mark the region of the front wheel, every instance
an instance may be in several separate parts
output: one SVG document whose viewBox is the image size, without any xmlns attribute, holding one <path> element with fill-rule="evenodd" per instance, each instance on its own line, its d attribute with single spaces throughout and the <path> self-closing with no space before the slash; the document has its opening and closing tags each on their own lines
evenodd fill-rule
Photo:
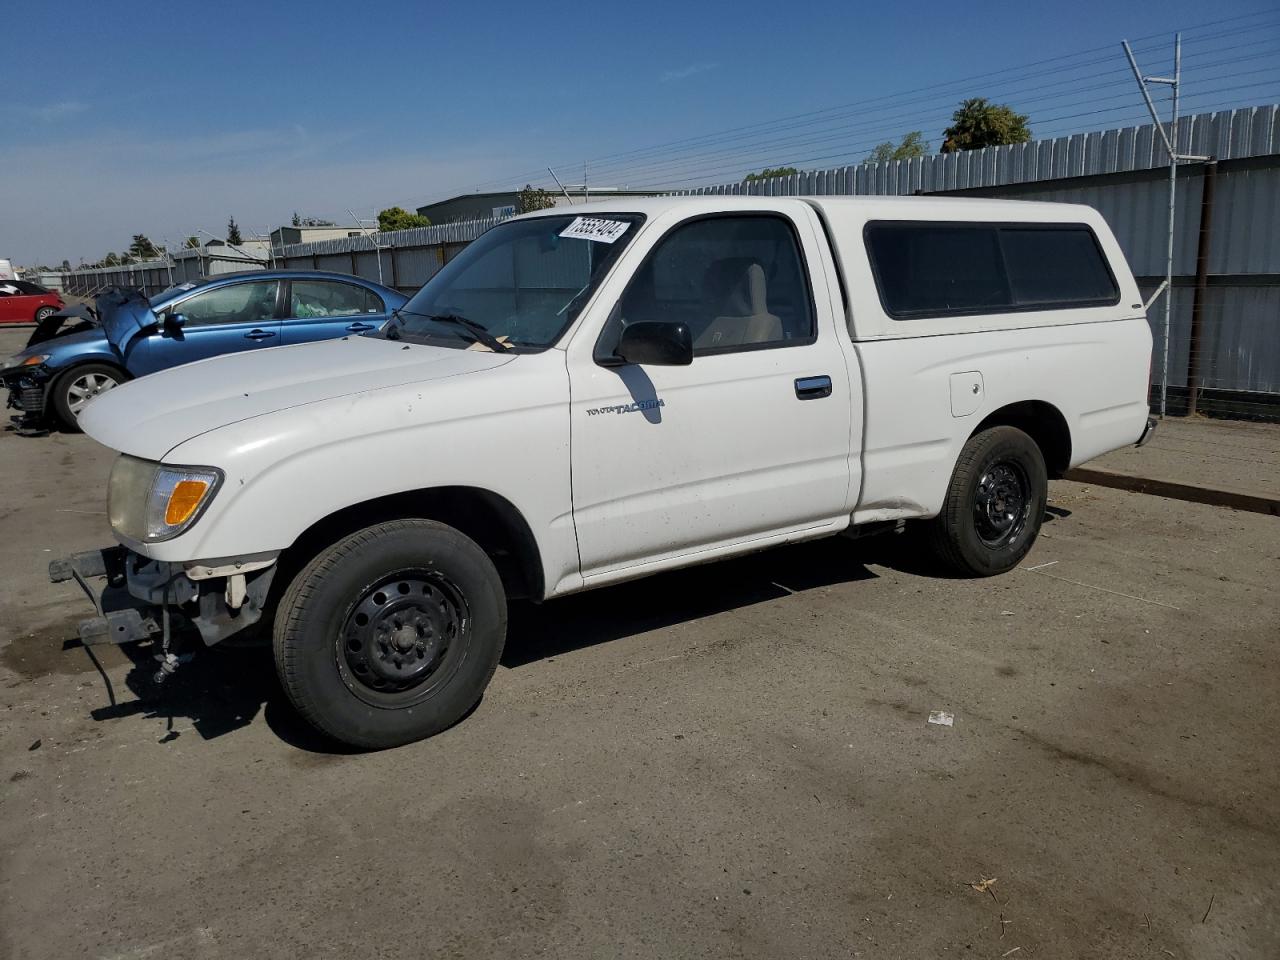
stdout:
<svg viewBox="0 0 1280 960">
<path fill-rule="evenodd" d="M 997 426 L 971 437 L 963 448 L 955 466 L 942 511 L 932 522 L 932 545 L 939 558 L 951 568 L 966 575 L 989 576 L 1005 572 L 1016 566 L 1028 554 L 1039 532 L 1047 499 L 1047 473 L 1042 453 L 1036 443 L 1025 432 L 1009 426 Z"/>
<path fill-rule="evenodd" d="M 107 364 L 90 363 L 72 368 L 56 380 L 51 389 L 52 406 L 58 418 L 68 430 L 78 431 L 78 418 L 84 407 L 98 395 L 117 386 L 128 378 L 120 369 Z"/>
<path fill-rule="evenodd" d="M 40 323 L 56 312 L 56 308 L 45 305 L 40 307 L 35 311 L 33 319 L 36 324 Z"/>
<path fill-rule="evenodd" d="M 280 601 L 274 628 L 274 651 L 278 674 L 292 703 L 305 719 L 328 737 L 362 749 L 381 749 L 428 737 L 451 726 L 475 706 L 496 669 L 505 642 L 507 610 L 505 592 L 494 564 L 477 544 L 453 528 L 430 520 L 410 519 L 383 523 L 360 530 L 322 552 L 298 573 Z"/>
</svg>

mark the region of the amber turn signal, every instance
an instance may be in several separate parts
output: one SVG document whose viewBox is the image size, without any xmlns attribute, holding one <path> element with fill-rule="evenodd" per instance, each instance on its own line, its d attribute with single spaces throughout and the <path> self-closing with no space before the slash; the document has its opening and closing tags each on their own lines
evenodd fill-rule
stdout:
<svg viewBox="0 0 1280 960">
<path fill-rule="evenodd" d="M 199 505 L 209 487 L 207 481 L 184 479 L 177 483 L 169 497 L 165 513 L 165 523 L 172 526 L 180 525 L 190 518 Z"/>
</svg>

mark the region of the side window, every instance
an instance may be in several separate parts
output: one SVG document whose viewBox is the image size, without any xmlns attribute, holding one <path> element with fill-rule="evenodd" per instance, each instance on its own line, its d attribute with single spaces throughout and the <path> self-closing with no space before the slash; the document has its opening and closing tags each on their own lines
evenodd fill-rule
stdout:
<svg viewBox="0 0 1280 960">
<path fill-rule="evenodd" d="M 1118 289 L 1091 230 L 1084 226 L 1058 229 L 1002 228 L 1000 234 L 1014 302 L 1020 306 L 1045 305 L 1077 305 L 1085 303 L 1113 303 L 1118 295 Z"/>
<path fill-rule="evenodd" d="M 621 300 L 620 318 L 623 325 L 639 321 L 685 322 L 690 328 L 696 355 L 808 344 L 815 336 L 814 308 L 797 239 L 789 223 L 783 217 L 768 215 L 710 217 L 676 227 L 658 243 L 629 285 Z"/>
<path fill-rule="evenodd" d="M 898 319 L 964 313 L 992 312 L 1012 305 L 995 228 L 982 226 L 944 225 L 932 224 L 924 226 L 877 224 L 867 228 L 867 239 L 886 312 Z"/>
<path fill-rule="evenodd" d="M 1092 231 L 1085 225 L 1046 225 L 878 222 L 866 226 L 866 243 L 882 304 L 888 315 L 898 320 L 1102 305 L 1118 301 L 1118 289 Z"/>
<path fill-rule="evenodd" d="M 315 280 L 292 280 L 288 316 L 296 318 L 312 318 L 341 317 L 383 312 L 382 300 L 365 288 L 352 284 L 335 281 Z"/>
<path fill-rule="evenodd" d="M 0 297 L 18 296 L 23 295 L 14 282 L 0 280 Z"/>
<path fill-rule="evenodd" d="M 215 325 L 219 324 L 267 322 L 275 317 L 278 280 L 236 283 L 195 294 L 172 309 L 186 317 L 187 324 L 191 326 Z"/>
</svg>

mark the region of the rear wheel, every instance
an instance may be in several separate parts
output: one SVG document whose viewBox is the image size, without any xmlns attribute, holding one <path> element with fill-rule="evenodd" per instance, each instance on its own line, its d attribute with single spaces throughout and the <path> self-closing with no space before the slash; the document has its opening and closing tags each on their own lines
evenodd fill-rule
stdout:
<svg viewBox="0 0 1280 960">
<path fill-rule="evenodd" d="M 956 464 L 942 511 L 932 522 L 932 545 L 940 560 L 959 572 L 976 576 L 990 576 L 1011 570 L 1026 556 L 1038 535 L 1047 499 L 1047 472 L 1040 448 L 1027 434 L 1013 427 L 998 426 L 973 436 L 964 446 Z"/>
<path fill-rule="evenodd" d="M 505 642 L 507 609 L 505 594 L 496 568 L 479 546 L 458 531 L 437 522 L 417 519 L 386 522 L 358 531 L 318 555 L 295 578 L 281 599 L 275 621 L 274 652 L 279 676 L 292 703 L 313 726 L 333 739 L 364 749 L 386 748 L 434 735 L 461 719 L 479 700 L 495 670 Z"/>
<path fill-rule="evenodd" d="M 128 377 L 120 369 L 107 364 L 90 363 L 75 367 L 63 374 L 54 383 L 51 389 L 51 400 L 54 411 L 61 422 L 69 430 L 78 431 L 78 418 L 82 410 L 93 398 L 125 381 Z"/>
</svg>

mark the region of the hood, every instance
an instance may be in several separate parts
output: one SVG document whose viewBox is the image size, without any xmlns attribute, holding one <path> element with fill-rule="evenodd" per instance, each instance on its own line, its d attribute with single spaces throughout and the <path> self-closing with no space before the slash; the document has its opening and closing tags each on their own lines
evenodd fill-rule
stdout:
<svg viewBox="0 0 1280 960">
<path fill-rule="evenodd" d="M 112 288 L 95 298 L 95 307 L 91 309 L 82 303 L 58 311 L 38 322 L 27 343 L 28 350 L 55 339 L 62 341 L 68 334 L 59 335 L 59 331 L 69 323 L 87 324 L 101 329 L 102 335 L 123 355 L 127 346 L 138 333 L 157 324 L 158 320 L 148 299 L 140 291 L 121 288 Z"/>
<path fill-rule="evenodd" d="M 159 460 L 178 444 L 219 427 L 311 403 L 494 368 L 510 361 L 512 356 L 366 337 L 355 337 L 220 356 L 166 370 L 126 383 L 100 396 L 85 408 L 77 423 L 85 433 L 106 446 L 144 459 Z"/>
<path fill-rule="evenodd" d="M 95 327 L 77 332 L 65 334 L 49 341 L 36 341 L 32 339 L 24 349 L 9 357 L 0 356 L 0 375 L 9 375 L 20 369 L 23 361 L 34 355 L 50 355 L 49 365 L 56 368 L 65 357 L 84 357 L 86 353 L 98 352 L 93 348 L 101 346 L 105 339 L 101 330 Z"/>
<path fill-rule="evenodd" d="M 138 291 L 119 288 L 113 288 L 95 298 L 96 317 L 92 321 L 100 325 L 109 342 L 123 353 L 131 340 L 138 332 L 155 325 L 158 321 L 147 298 Z"/>
</svg>

